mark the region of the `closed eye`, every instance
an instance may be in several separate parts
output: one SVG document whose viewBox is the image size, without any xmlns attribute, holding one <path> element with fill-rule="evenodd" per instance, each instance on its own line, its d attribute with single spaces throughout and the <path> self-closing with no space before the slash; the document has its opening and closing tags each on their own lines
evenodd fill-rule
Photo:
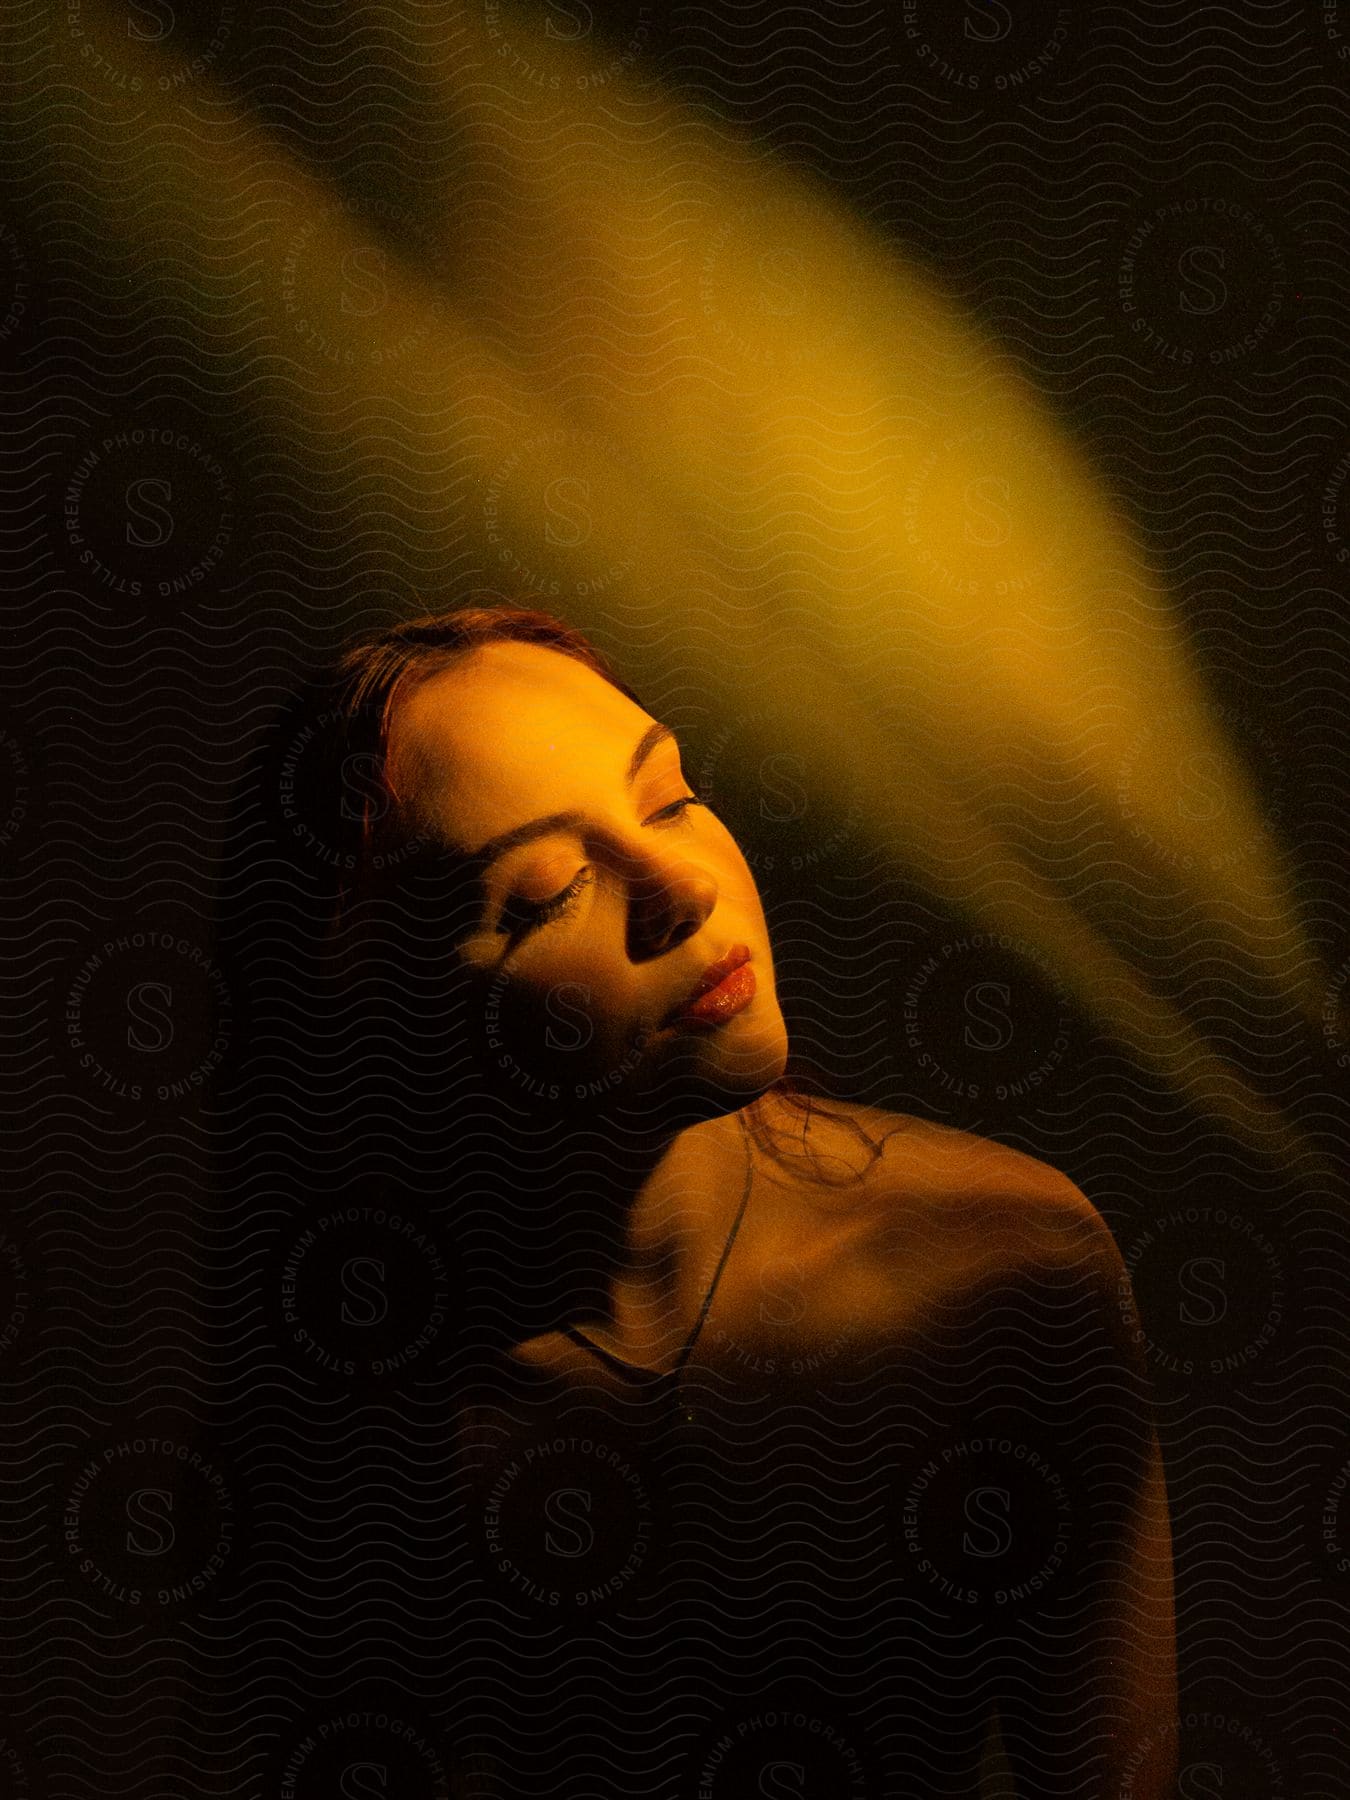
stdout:
<svg viewBox="0 0 1350 1800">
<path fill-rule="evenodd" d="M 511 935 L 519 939 L 537 928 L 566 916 L 573 910 L 583 890 L 594 878 L 594 870 L 586 864 L 560 892 L 542 902 L 532 902 L 514 895 L 502 909 L 496 929 L 499 935 Z M 678 824 L 691 808 L 702 804 L 691 794 L 674 801 L 651 816 L 647 823 Z"/>
<path fill-rule="evenodd" d="M 692 795 L 677 800 L 653 815 L 653 819 L 677 819 L 683 816 L 690 807 L 702 804 Z"/>
<path fill-rule="evenodd" d="M 542 902 L 531 902 L 514 895 L 502 909 L 496 930 L 500 935 L 525 936 L 529 931 L 563 916 L 572 910 L 583 889 L 593 878 L 593 872 L 588 865 L 582 868 L 568 885 L 556 895 Z"/>
</svg>

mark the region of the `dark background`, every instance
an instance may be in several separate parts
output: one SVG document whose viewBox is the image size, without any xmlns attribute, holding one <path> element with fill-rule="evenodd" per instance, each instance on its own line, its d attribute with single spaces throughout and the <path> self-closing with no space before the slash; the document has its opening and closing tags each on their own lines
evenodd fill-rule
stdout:
<svg viewBox="0 0 1350 1800">
<path fill-rule="evenodd" d="M 435 535 L 371 545 L 368 501 L 258 407 L 248 373 L 224 356 L 231 320 L 204 295 L 194 340 L 164 323 L 68 167 L 54 171 L 30 144 L 5 159 L 1 235 L 10 637 L 0 775 L 12 977 L 1 1326 L 11 1429 L 3 1504 L 10 1590 L 0 1755 L 12 1793 L 279 1795 L 295 1744 L 344 1707 L 398 1705 L 450 1765 L 459 1591 L 448 1546 L 460 1530 L 444 1456 L 453 1332 L 400 1379 L 354 1387 L 298 1353 L 276 1315 L 299 1190 L 255 1072 L 280 1053 L 267 1035 L 278 961 L 265 953 L 285 834 L 277 812 L 276 722 L 313 662 L 354 627 L 452 601 L 469 571 Z M 1225 1796 L 1342 1794 L 1348 1707 L 1342 1671 L 1350 1562 L 1338 1551 L 1344 1428 L 1344 1195 L 1331 1178 L 1347 1139 L 1344 1049 L 1333 1022 L 1348 946 L 1342 876 L 1350 735 L 1344 723 L 1346 541 L 1350 541 L 1346 339 L 1346 109 L 1350 10 L 1320 1 L 1194 10 L 1181 6 L 634 6 L 593 9 L 594 26 L 711 116 L 756 138 L 845 197 L 957 296 L 1048 399 L 1169 589 L 1200 669 L 1289 857 L 1294 894 L 1328 976 L 1326 1018 L 1308 1021 L 1281 993 L 1206 970 L 1201 1003 L 1187 1000 L 1185 956 L 1157 964 L 1215 1043 L 1297 1121 L 1323 1157 L 1296 1167 L 1228 1142 L 1018 959 L 1023 1037 L 1060 1034 L 1074 1049 L 1032 1108 L 992 1108 L 934 1092 L 906 1061 L 898 1023 L 904 976 L 923 946 L 968 930 L 894 867 L 846 844 L 822 878 L 830 907 L 882 908 L 877 972 L 783 965 L 788 1009 L 807 1020 L 841 1091 L 1008 1140 L 1056 1163 L 1108 1218 L 1133 1275 L 1149 1334 L 1176 1531 L 1183 1706 L 1206 1714 L 1225 1759 Z M 379 8 L 180 6 L 171 18 L 176 53 L 223 34 L 212 72 L 365 210 L 378 233 L 385 195 L 416 191 L 416 143 L 436 122 Z M 71 554 L 67 495 L 90 446 L 119 431 L 173 430 L 211 448 L 173 471 L 179 527 L 210 571 L 186 596 L 132 595 L 91 578 Z M 1153 279 L 1158 337 L 1141 343 L 1117 304 L 1130 235 L 1160 207 L 1193 200 Z M 775 942 L 809 933 L 820 892 L 781 867 L 762 877 Z M 79 505 L 92 541 L 102 533 L 126 560 L 123 482 L 90 471 Z M 21 9 L 11 31 L 20 80 L 42 82 L 46 9 Z M 71 1053 L 71 1016 L 86 1023 L 109 1080 L 101 1086 Z M 435 1755 L 411 1752 L 400 1794 L 429 1781 Z M 139 479 L 161 470 L 153 439 L 126 452 Z M 728 820 L 756 850 L 752 792 Z M 167 1533 L 162 1467 L 177 1466 L 179 1502 Z M 452 1221 L 430 1219 L 453 1286 Z M 924 63 L 906 29 L 916 21 L 942 54 Z M 554 9 L 563 33 L 585 24 L 586 8 Z M 401 1271 L 405 1303 L 432 1263 Z"/>
</svg>

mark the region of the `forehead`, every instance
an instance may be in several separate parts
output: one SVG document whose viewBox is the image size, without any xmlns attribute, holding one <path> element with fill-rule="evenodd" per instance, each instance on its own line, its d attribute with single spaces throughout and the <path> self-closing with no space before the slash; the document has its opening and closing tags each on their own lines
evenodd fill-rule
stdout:
<svg viewBox="0 0 1350 1800">
<path fill-rule="evenodd" d="M 450 667 L 418 683 L 394 708 L 388 735 L 388 774 L 399 800 L 457 848 L 471 850 L 497 833 L 551 811 L 585 803 L 586 792 L 621 782 L 629 754 L 651 720 L 650 715 L 588 667 L 573 658 L 538 645 L 501 640 L 475 649 Z"/>
</svg>

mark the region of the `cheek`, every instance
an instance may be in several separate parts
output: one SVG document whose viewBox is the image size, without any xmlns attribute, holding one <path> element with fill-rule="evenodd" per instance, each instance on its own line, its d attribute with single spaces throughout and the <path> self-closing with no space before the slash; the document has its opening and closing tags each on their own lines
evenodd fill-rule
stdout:
<svg viewBox="0 0 1350 1800">
<path fill-rule="evenodd" d="M 621 953 L 621 921 L 616 910 L 611 919 L 603 904 L 594 909 L 587 927 L 561 932 L 555 942 L 543 942 L 517 977 L 524 1014 L 519 1023 L 537 1037 L 542 1052 L 559 1057 L 565 1063 L 609 1055 L 629 1038 L 640 1020 L 644 991 Z"/>
</svg>

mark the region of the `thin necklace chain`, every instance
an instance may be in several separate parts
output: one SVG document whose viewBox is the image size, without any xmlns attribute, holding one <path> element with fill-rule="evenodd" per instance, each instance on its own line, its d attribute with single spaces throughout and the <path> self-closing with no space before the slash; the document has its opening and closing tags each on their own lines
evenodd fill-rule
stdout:
<svg viewBox="0 0 1350 1800">
<path fill-rule="evenodd" d="M 630 1362 L 606 1350 L 574 1326 L 564 1327 L 564 1335 L 591 1352 L 631 1383 L 655 1386 L 661 1383 L 674 1384 L 691 1355 L 712 1305 L 720 1280 L 740 1228 L 748 1204 L 754 1173 L 753 1155 L 744 1123 L 738 1116 L 738 1123 L 746 1142 L 747 1159 L 745 1180 L 739 1206 L 693 1328 L 671 1369 L 667 1371 L 655 1371 Z"/>
</svg>

